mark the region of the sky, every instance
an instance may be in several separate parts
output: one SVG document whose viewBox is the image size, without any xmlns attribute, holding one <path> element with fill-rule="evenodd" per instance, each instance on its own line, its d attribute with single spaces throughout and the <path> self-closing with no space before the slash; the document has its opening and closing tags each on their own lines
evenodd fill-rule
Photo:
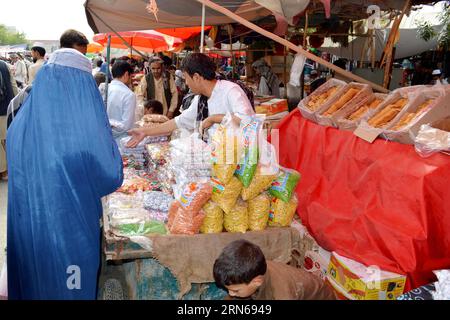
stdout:
<svg viewBox="0 0 450 320">
<path fill-rule="evenodd" d="M 91 41 L 94 34 L 87 22 L 84 7 L 85 0 L 1 0 L 0 9 L 0 24 L 16 27 L 18 31 L 25 32 L 27 40 L 58 40 L 63 32 L 68 29 L 75 29 L 85 34 L 87 38 Z"/>
</svg>

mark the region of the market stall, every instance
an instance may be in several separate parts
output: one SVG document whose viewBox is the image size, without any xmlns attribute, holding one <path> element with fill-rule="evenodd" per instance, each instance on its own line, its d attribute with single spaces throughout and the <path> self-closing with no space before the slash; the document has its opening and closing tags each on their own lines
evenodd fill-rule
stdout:
<svg viewBox="0 0 450 320">
<path fill-rule="evenodd" d="M 295 262 L 292 255 L 302 255 L 306 247 L 298 230 L 289 227 L 294 217 L 298 200 L 292 193 L 301 176 L 296 171 L 278 166 L 273 146 L 266 141 L 262 132 L 264 119 L 261 115 L 245 118 L 239 126 L 232 121 L 229 113 L 220 125 L 216 125 L 202 141 L 198 133 L 177 132 L 171 136 L 148 137 L 135 148 L 125 147 L 130 137 L 123 138 L 119 144 L 124 163 L 124 182 L 118 190 L 103 199 L 104 260 L 103 265 L 103 278 L 108 278 L 108 270 L 115 269 L 119 274 L 114 279 L 121 278 L 121 288 L 133 299 L 187 298 L 192 297 L 208 299 L 223 297 L 224 292 L 214 286 L 212 272 L 214 262 L 224 247 L 234 240 L 243 238 L 258 244 L 262 249 L 267 259 L 286 263 Z M 161 115 L 148 115 L 137 124 L 143 126 L 153 126 L 164 120 Z M 102 281 L 100 296 L 104 295 L 108 288 L 108 279 Z"/>
<path fill-rule="evenodd" d="M 449 116 L 449 97 L 444 88 L 429 100 L 433 88 L 413 87 L 398 90 L 387 96 L 370 94 L 356 103 L 338 103 L 352 87 L 344 84 L 334 98 L 330 90 L 332 86 L 328 81 L 311 96 L 300 103 L 300 107 L 283 120 L 278 127 L 280 164 L 306 173 L 296 189 L 299 200 L 298 215 L 321 247 L 329 251 L 334 251 L 367 266 L 375 265 L 381 269 L 407 276 L 406 291 L 432 282 L 436 279 L 432 271 L 450 268 L 448 231 L 450 227 L 449 198 L 450 160 L 448 156 L 438 151 L 450 151 L 449 133 L 441 130 L 444 140 L 432 135 L 425 136 L 436 148 L 435 153 L 427 152 L 416 143 L 416 153 L 413 137 L 421 136 L 421 130 L 427 130 L 428 124 Z M 324 99 L 316 110 L 314 103 L 320 98 Z M 360 115 L 354 115 L 356 123 L 351 125 L 351 116 L 359 111 Z M 378 99 L 376 106 L 368 106 Z M 377 136 L 382 138 L 371 143 Z M 408 134 L 399 134 L 402 129 Z M 333 82 L 340 87 L 340 82 Z"/>
</svg>

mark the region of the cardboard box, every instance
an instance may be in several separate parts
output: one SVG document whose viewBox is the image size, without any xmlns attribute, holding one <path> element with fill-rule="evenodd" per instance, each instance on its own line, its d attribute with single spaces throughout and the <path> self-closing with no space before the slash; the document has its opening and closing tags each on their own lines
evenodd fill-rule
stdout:
<svg viewBox="0 0 450 320">
<path fill-rule="evenodd" d="M 317 123 L 324 126 L 329 126 L 338 127 L 338 120 L 342 118 L 346 109 L 350 107 L 355 104 L 359 103 L 367 98 L 371 93 L 372 95 L 372 90 L 370 86 L 366 84 L 362 84 L 354 82 L 349 82 L 344 88 L 342 93 L 339 98 L 346 93 L 349 89 L 354 88 L 360 91 L 349 101 L 338 110 L 329 116 L 323 115 L 337 100 L 331 105 L 327 108 L 316 114 Z"/>
<path fill-rule="evenodd" d="M 254 108 L 257 114 L 261 114 L 272 115 L 283 112 L 288 111 L 288 104 L 287 99 L 272 99 L 272 100 L 265 102 L 264 102 Z"/>
<path fill-rule="evenodd" d="M 368 96 L 363 100 L 357 103 L 353 104 L 342 111 L 342 115 L 337 121 L 338 126 L 340 130 L 344 130 L 353 131 L 357 128 L 359 124 L 365 115 L 369 114 L 370 109 L 358 119 L 354 121 L 346 118 L 348 117 L 364 105 L 372 103 L 376 99 L 381 99 L 383 103 L 383 101 L 387 98 L 388 94 L 377 93 L 373 93 Z"/>
<path fill-rule="evenodd" d="M 303 265 L 303 269 L 314 274 L 319 277 L 323 280 L 326 280 L 328 267 L 330 261 L 331 253 L 320 247 L 317 251 L 313 250 L 310 250 L 305 253 L 304 261 Z"/>
<path fill-rule="evenodd" d="M 381 270 L 375 267 L 367 267 L 360 263 L 345 257 L 341 256 L 335 252 L 332 252 L 327 272 L 327 278 L 333 286 L 340 288 L 348 298 L 358 300 L 394 300 L 403 293 L 406 280 L 406 276 L 386 271 Z"/>
<path fill-rule="evenodd" d="M 354 132 L 355 135 L 364 140 L 371 143 L 387 128 L 394 122 L 403 115 L 410 106 L 416 102 L 417 98 L 417 94 L 414 94 L 409 91 L 398 91 L 390 94 L 388 96 L 376 109 L 370 111 L 362 118 L 360 123 Z M 376 115 L 392 103 L 396 101 L 401 98 L 405 98 L 408 99 L 408 102 L 396 116 L 389 122 L 381 128 L 373 127 L 368 123 L 371 118 Z"/>
<path fill-rule="evenodd" d="M 414 144 L 414 138 L 420 129 L 421 125 L 439 120 L 450 116 L 450 106 L 448 101 L 450 100 L 450 92 L 447 92 L 443 89 L 426 89 L 420 92 L 416 99 L 414 104 L 410 105 L 404 112 L 416 112 L 419 106 L 428 99 L 434 99 L 428 110 L 419 115 L 407 125 L 399 130 L 396 131 L 392 130 L 401 119 L 400 115 L 395 118 L 382 134 L 382 137 L 387 140 L 394 141 L 405 144 Z"/>
<path fill-rule="evenodd" d="M 332 78 L 324 83 L 311 94 L 300 101 L 298 107 L 303 117 L 307 119 L 312 121 L 317 122 L 316 115 L 329 108 L 333 103 L 337 101 L 339 97 L 344 93 L 345 87 L 347 83 L 341 80 L 336 79 Z M 327 91 L 334 86 L 338 87 L 337 91 L 335 91 L 333 95 L 327 99 L 325 103 L 315 110 L 312 110 L 307 106 L 312 97 L 319 95 Z"/>
</svg>

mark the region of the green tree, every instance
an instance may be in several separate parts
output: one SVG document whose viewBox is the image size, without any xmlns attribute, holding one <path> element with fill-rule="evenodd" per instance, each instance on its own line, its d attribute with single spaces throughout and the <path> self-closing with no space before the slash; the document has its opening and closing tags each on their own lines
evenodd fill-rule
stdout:
<svg viewBox="0 0 450 320">
<path fill-rule="evenodd" d="M 450 48 L 450 1 L 446 1 L 444 5 L 444 9 L 440 15 L 440 20 L 442 27 L 440 30 L 436 31 L 433 27 L 430 22 L 426 21 L 420 22 L 418 25 L 418 35 L 422 40 L 428 41 L 436 37 L 437 37 L 437 41 L 439 46 L 445 50 L 449 50 L 447 49 Z"/>
<path fill-rule="evenodd" d="M 23 32 L 19 32 L 13 33 L 15 32 L 10 32 L 5 25 L 0 25 L 0 45 L 11 45 L 27 43 L 26 36 Z"/>
</svg>

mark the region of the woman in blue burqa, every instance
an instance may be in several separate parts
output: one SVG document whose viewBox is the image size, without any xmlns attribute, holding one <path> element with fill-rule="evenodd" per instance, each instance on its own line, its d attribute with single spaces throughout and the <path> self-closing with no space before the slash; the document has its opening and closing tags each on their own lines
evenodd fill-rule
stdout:
<svg viewBox="0 0 450 320">
<path fill-rule="evenodd" d="M 96 299 L 97 281 L 101 258 L 101 237 L 100 220 L 102 212 L 101 197 L 113 192 L 122 184 L 123 178 L 121 157 L 112 135 L 104 105 L 95 81 L 91 73 L 91 63 L 84 55 L 88 41 L 84 35 L 74 30 L 68 30 L 61 37 L 61 49 L 54 52 L 47 63 L 39 70 L 30 94 L 12 123 L 7 134 L 7 152 L 9 176 L 8 191 L 7 249 L 8 299 Z"/>
</svg>

